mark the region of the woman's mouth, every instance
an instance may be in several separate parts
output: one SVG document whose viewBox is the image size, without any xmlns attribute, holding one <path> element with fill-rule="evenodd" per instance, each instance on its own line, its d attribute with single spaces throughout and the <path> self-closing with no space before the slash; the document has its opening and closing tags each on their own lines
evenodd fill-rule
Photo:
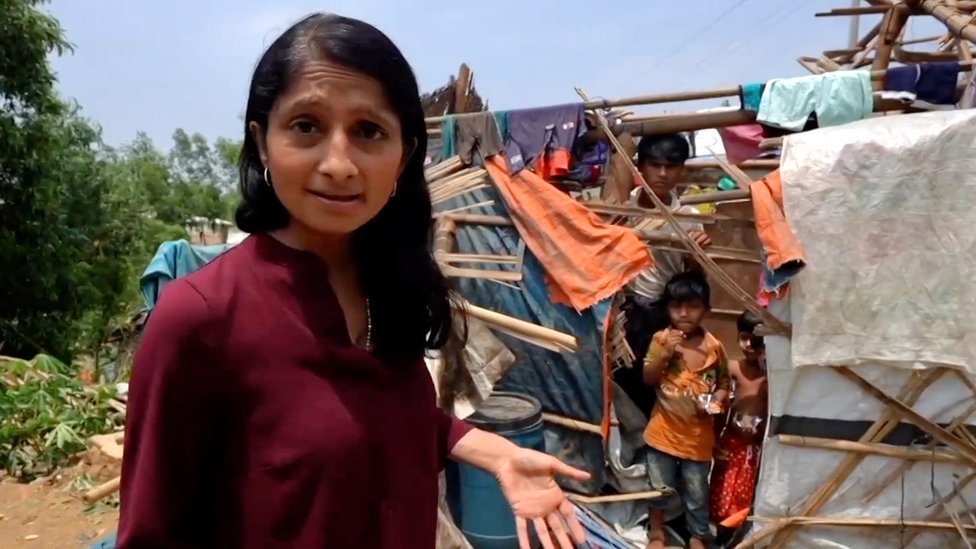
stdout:
<svg viewBox="0 0 976 549">
<path fill-rule="evenodd" d="M 331 205 L 343 205 L 357 203 L 363 199 L 363 193 L 348 194 L 331 193 L 309 190 L 307 192 L 319 200 Z"/>
</svg>

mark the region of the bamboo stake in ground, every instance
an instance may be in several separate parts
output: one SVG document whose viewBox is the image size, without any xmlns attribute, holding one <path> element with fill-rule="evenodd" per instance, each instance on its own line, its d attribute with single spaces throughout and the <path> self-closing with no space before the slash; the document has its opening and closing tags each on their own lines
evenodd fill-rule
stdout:
<svg viewBox="0 0 976 549">
<path fill-rule="evenodd" d="M 706 272 L 710 275 L 747 309 L 758 315 L 767 326 L 784 334 L 790 334 L 790 327 L 784 323 L 758 304 L 753 297 L 740 288 L 737 283 L 733 280 L 707 256 L 705 252 L 682 228 L 679 221 L 674 217 L 669 208 L 653 192 L 651 188 L 635 165 L 629 164 L 631 172 L 655 206 L 663 215 L 666 221 L 675 231 L 704 268 Z M 624 150 L 610 128 L 602 114 L 597 113 L 596 117 L 614 149 L 619 152 Z M 576 88 L 577 92 L 585 102 L 589 100 L 587 94 L 580 88 Z"/>
<path fill-rule="evenodd" d="M 96 502 L 117 492 L 120 488 L 120 476 L 91 489 L 82 496 L 83 501 L 90 504 Z"/>
</svg>

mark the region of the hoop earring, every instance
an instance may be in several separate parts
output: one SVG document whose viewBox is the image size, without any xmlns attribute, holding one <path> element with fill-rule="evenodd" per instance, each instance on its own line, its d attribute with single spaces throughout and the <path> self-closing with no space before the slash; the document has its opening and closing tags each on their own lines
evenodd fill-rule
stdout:
<svg viewBox="0 0 976 549">
<path fill-rule="evenodd" d="M 268 187 L 272 187 L 268 169 L 269 168 L 265 167 L 263 172 L 263 176 L 264 182 Z"/>
<path fill-rule="evenodd" d="M 398 184 L 399 183 L 395 181 L 393 189 L 390 195 L 390 198 L 394 197 L 396 195 Z"/>
</svg>

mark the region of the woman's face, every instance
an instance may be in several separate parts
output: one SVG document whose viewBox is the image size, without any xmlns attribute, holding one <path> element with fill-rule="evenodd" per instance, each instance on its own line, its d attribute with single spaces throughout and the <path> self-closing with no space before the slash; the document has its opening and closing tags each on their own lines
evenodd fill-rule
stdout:
<svg viewBox="0 0 976 549">
<path fill-rule="evenodd" d="M 372 78 L 330 62 L 313 61 L 305 64 L 291 85 L 277 100 L 269 115 L 267 133 L 254 122 L 251 127 L 277 197 L 291 216 L 292 221 L 316 233 L 341 235 L 353 232 L 377 215 L 393 194 L 409 152 L 404 146 L 399 118 L 386 98 L 380 83 Z"/>
</svg>

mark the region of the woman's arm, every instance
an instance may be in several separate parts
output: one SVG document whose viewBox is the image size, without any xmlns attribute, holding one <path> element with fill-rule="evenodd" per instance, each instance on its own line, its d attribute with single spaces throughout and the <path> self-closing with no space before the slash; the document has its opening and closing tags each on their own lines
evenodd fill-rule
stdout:
<svg viewBox="0 0 976 549">
<path fill-rule="evenodd" d="M 208 546 L 211 542 L 208 535 L 216 503 L 210 499 L 214 491 L 208 487 L 210 472 L 206 464 L 213 458 L 212 445 L 218 430 L 214 396 L 226 381 L 213 373 L 217 365 L 208 359 L 208 350 L 200 342 L 199 333 L 205 326 L 209 312 L 203 297 L 186 281 L 176 281 L 167 286 L 147 325 L 136 357 L 131 379 L 126 422 L 121 488 L 121 511 L 117 547 L 121 549 L 149 547 L 183 548 Z"/>
</svg>

